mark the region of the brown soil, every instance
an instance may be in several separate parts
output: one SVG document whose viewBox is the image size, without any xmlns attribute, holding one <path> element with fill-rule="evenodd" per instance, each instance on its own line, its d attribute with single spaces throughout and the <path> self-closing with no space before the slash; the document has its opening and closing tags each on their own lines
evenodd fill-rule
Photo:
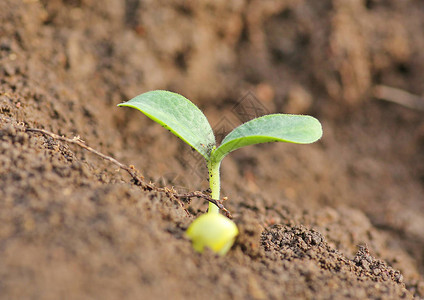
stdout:
<svg viewBox="0 0 424 300">
<path fill-rule="evenodd" d="M 373 99 L 375 85 L 386 85 L 424 96 L 424 4 L 420 1 L 335 1 L 183 1 L 1 0 L 0 11 L 0 298 L 5 299 L 298 299 L 375 299 L 424 298 L 424 112 Z M 312 145 L 267 144 L 238 150 L 225 159 L 222 168 L 223 195 L 241 233 L 234 247 L 224 258 L 207 251 L 202 254 L 194 253 L 183 232 L 208 204 L 194 198 L 185 210 L 163 193 L 143 191 L 124 171 L 79 147 L 25 129 L 42 128 L 70 138 L 78 135 L 90 146 L 139 170 L 148 181 L 186 191 L 206 189 L 206 170 L 194 171 L 199 159 L 176 138 L 138 112 L 115 106 L 142 92 L 158 88 L 179 91 L 201 107 L 213 125 L 237 126 L 240 122 L 235 109 L 249 90 L 263 111 L 305 113 L 317 116 L 323 123 L 324 135 L 321 141 Z"/>
</svg>

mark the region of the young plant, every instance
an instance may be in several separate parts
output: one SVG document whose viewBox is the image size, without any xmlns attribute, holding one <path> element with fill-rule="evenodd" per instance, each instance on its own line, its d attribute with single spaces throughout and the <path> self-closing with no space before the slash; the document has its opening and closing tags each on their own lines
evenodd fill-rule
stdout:
<svg viewBox="0 0 424 300">
<path fill-rule="evenodd" d="M 212 199 L 220 200 L 220 167 L 222 159 L 231 152 L 242 147 L 255 144 L 271 142 L 286 142 L 302 144 L 313 143 L 322 137 L 322 128 L 320 122 L 312 116 L 283 114 L 272 114 L 253 119 L 237 127 L 224 138 L 219 146 L 216 143 L 213 131 L 207 119 L 197 106 L 183 96 L 172 92 L 158 90 L 145 93 L 117 106 L 128 106 L 139 110 L 152 120 L 158 123 L 184 141 L 205 158 L 209 174 L 209 180 Z M 204 247 L 208 247 L 220 255 L 224 255 L 231 247 L 238 233 L 238 229 L 233 221 L 219 214 L 219 208 L 210 202 L 208 213 L 201 216 L 190 225 L 186 233 L 191 240 L 196 251 L 202 252 Z"/>
</svg>

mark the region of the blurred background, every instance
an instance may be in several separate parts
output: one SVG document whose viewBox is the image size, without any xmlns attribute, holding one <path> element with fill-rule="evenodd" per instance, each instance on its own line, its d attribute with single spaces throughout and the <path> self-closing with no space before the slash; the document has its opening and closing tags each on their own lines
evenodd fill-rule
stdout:
<svg viewBox="0 0 424 300">
<path fill-rule="evenodd" d="M 318 1 L 284 0 L 185 1 L 137 0 L 8 0 L 0 2 L 0 40 L 2 85 L 9 94 L 19 90 L 24 112 L 8 102 L 2 103 L 17 120 L 62 134 L 78 134 L 95 148 L 139 169 L 148 180 L 182 190 L 201 190 L 207 188 L 205 166 L 183 143 L 137 111 L 115 106 L 149 90 L 164 89 L 180 93 L 192 101 L 204 111 L 216 133 L 227 132 L 248 119 L 267 113 L 312 114 L 322 122 L 324 133 L 322 140 L 312 145 L 265 144 L 238 150 L 225 159 L 222 166 L 223 195 L 230 199 L 227 205 L 236 216 L 254 211 L 258 222 L 264 226 L 292 219 L 318 228 L 339 249 L 350 255 L 355 253 L 357 244 L 366 242 L 373 251 L 401 270 L 411 282 L 416 282 L 424 272 L 424 54 L 424 2 L 420 0 L 324 0 Z M 190 209 L 194 212 L 205 211 L 206 203 L 194 202 Z"/>
</svg>

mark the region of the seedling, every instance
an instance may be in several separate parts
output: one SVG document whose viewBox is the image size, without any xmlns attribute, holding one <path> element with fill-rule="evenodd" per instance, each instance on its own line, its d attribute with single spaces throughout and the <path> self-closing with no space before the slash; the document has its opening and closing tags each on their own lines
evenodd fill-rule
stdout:
<svg viewBox="0 0 424 300">
<path fill-rule="evenodd" d="M 212 199 L 220 200 L 220 167 L 222 159 L 231 152 L 242 147 L 255 144 L 271 142 L 286 142 L 302 144 L 313 143 L 322 137 L 322 128 L 320 122 L 312 116 L 283 114 L 272 114 L 253 119 L 237 127 L 224 138 L 219 146 L 216 145 L 214 133 L 207 119 L 197 106 L 181 95 L 167 91 L 156 90 L 142 94 L 117 106 L 128 106 L 139 110 L 152 120 L 158 123 L 184 141 L 205 158 L 209 174 L 209 180 Z M 219 214 L 219 208 L 210 202 L 208 213 L 197 218 L 188 228 L 187 235 L 192 241 L 195 250 L 202 252 L 204 247 L 208 247 L 217 253 L 223 255 L 230 249 L 238 233 L 238 229 L 233 221 Z"/>
</svg>

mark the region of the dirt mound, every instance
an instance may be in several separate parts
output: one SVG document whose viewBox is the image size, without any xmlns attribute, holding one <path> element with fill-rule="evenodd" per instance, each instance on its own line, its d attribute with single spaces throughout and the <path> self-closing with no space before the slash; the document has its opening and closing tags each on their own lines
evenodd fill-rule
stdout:
<svg viewBox="0 0 424 300">
<path fill-rule="evenodd" d="M 293 298 L 374 298 L 391 299 L 424 297 L 423 219 L 424 133 L 423 112 L 372 100 L 376 85 L 388 85 L 422 95 L 424 6 L 418 1 L 231 1 L 110 1 L 72 0 L 26 1 L 0 0 L 0 257 L 0 297 L 45 299 L 118 298 L 157 299 L 166 298 L 270 299 Z M 183 233 L 192 220 L 206 209 L 206 203 L 195 198 L 183 208 L 179 202 L 163 193 L 142 190 L 122 169 L 76 146 L 27 129 L 40 128 L 83 141 L 92 147 L 142 171 L 145 181 L 189 191 L 208 188 L 201 162 L 180 141 L 138 113 L 115 106 L 144 91 L 160 88 L 180 92 L 202 107 L 216 131 L 230 129 L 258 113 L 283 111 L 314 114 L 323 122 L 324 136 L 319 143 L 307 146 L 274 144 L 241 149 L 226 157 L 222 167 L 223 194 L 231 199 L 226 203 L 241 231 L 234 248 L 224 257 L 195 253 Z"/>
<path fill-rule="evenodd" d="M 383 262 L 375 259 L 369 254 L 367 247 L 361 247 L 352 261 L 348 259 L 327 244 L 324 238 L 319 232 L 300 226 L 291 227 L 287 226 L 275 225 L 266 230 L 262 235 L 261 241 L 264 248 L 268 267 L 284 278 L 287 273 L 294 273 L 293 278 L 303 278 L 297 284 L 287 285 L 295 289 L 287 293 L 294 298 L 320 298 L 323 294 L 322 298 L 341 297 L 349 297 L 362 299 L 375 297 L 375 288 L 380 289 L 382 293 L 381 297 L 407 298 L 407 294 L 402 285 L 402 275 L 388 266 Z"/>
</svg>

